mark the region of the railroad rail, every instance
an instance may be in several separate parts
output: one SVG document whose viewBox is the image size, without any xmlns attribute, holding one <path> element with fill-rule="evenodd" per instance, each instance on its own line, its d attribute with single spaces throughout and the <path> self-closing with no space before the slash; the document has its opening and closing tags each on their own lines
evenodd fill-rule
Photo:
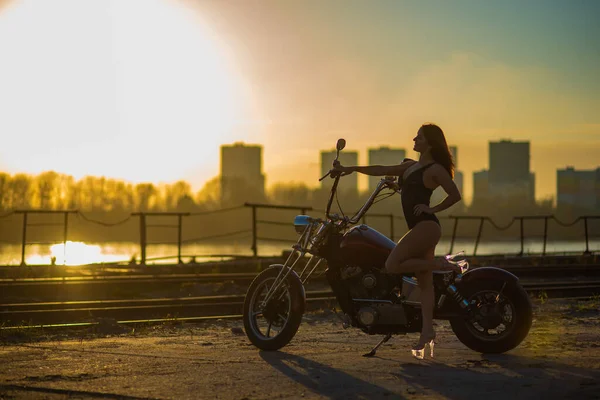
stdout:
<svg viewBox="0 0 600 400">
<path fill-rule="evenodd" d="M 37 278 L 0 278 L 0 288 L 12 286 L 37 286 L 52 285 L 97 284 L 144 283 L 162 283 L 203 282 L 210 283 L 228 281 L 248 282 L 254 279 L 258 273 L 194 273 L 172 274 L 141 274 L 119 275 L 73 276 Z M 561 276 L 576 276 L 580 274 L 587 277 L 600 275 L 600 264 L 546 264 L 542 265 L 508 265 L 501 268 L 513 273 L 520 277 L 543 278 Z"/>
<path fill-rule="evenodd" d="M 81 322 L 93 323 L 93 321 L 102 318 L 108 318 L 118 321 L 136 320 L 143 321 L 174 319 L 188 320 L 235 316 L 241 314 L 244 300 L 244 294 L 229 295 L 171 298 L 108 300 L 20 303 L 3 304 L 0 316 L 4 326 L 71 324 Z M 523 286 L 531 296 L 550 298 L 595 296 L 600 294 L 600 280 L 566 281 L 522 281 Z M 312 308 L 320 308 L 331 306 L 336 300 L 330 290 L 307 291 L 307 300 Z"/>
</svg>

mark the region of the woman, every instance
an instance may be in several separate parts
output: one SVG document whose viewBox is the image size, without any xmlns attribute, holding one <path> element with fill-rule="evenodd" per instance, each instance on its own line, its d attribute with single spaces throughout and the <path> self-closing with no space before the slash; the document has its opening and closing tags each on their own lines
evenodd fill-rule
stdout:
<svg viewBox="0 0 600 400">
<path fill-rule="evenodd" d="M 397 176 L 402 189 L 401 195 L 403 211 L 409 230 L 400 240 L 387 259 L 385 266 L 387 273 L 415 273 L 421 291 L 422 329 L 419 341 L 411 352 L 415 357 L 423 359 L 426 344 L 430 345 L 432 355 L 435 336 L 433 325 L 434 293 L 432 270 L 455 270 L 460 271 L 460 267 L 442 257 L 438 260 L 434 259 L 435 249 L 441 237 L 441 229 L 439 221 L 435 214 L 448 208 L 461 200 L 461 195 L 453 180 L 454 172 L 454 164 L 443 131 L 436 124 L 421 125 L 414 140 L 414 150 L 420 153 L 418 161 L 406 159 L 401 164 L 392 166 L 343 166 L 336 162 L 334 169 L 345 175 L 356 172 L 374 176 Z M 431 194 L 440 185 L 448 195 L 442 202 L 433 207 L 429 206 Z"/>
</svg>

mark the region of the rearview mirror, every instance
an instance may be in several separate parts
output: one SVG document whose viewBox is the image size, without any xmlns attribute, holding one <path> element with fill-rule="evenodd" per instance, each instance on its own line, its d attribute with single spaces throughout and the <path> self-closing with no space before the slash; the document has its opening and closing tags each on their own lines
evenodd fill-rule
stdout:
<svg viewBox="0 0 600 400">
<path fill-rule="evenodd" d="M 336 148 L 338 152 L 345 148 L 346 143 L 345 139 L 341 138 L 337 140 Z"/>
</svg>

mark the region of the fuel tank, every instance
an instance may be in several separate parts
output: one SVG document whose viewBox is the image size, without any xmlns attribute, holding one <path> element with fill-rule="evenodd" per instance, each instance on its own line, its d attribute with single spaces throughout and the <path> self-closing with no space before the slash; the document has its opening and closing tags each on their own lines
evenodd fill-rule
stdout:
<svg viewBox="0 0 600 400">
<path fill-rule="evenodd" d="M 340 250 L 343 262 L 347 264 L 357 265 L 363 267 L 368 267 L 383 268 L 386 260 L 396 243 L 374 229 L 363 224 L 352 228 L 343 236 L 340 245 Z"/>
</svg>

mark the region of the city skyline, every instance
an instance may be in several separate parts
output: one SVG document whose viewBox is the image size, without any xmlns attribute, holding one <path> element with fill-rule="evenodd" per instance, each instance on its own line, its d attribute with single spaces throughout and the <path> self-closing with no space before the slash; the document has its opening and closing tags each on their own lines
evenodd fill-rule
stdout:
<svg viewBox="0 0 600 400">
<path fill-rule="evenodd" d="M 326 179 L 317 187 L 307 187 L 296 181 L 277 182 L 267 189 L 265 185 L 265 175 L 262 170 L 263 150 L 261 145 L 237 142 L 221 146 L 220 174 L 212 179 L 200 190 L 196 190 L 183 180 L 171 183 L 133 183 L 108 177 L 88 176 L 78 181 L 69 175 L 54 171 L 48 171 L 38 175 L 8 175 L 0 171 L 1 201 L 5 210 L 29 206 L 54 209 L 59 204 L 78 204 L 82 200 L 77 193 L 83 189 L 93 192 L 92 196 L 82 204 L 112 208 L 132 203 L 133 199 L 151 207 L 169 206 L 193 207 L 203 204 L 209 204 L 211 208 L 218 204 L 230 205 L 245 201 L 273 201 L 278 204 L 292 204 L 299 199 L 306 202 L 323 189 L 329 189 L 332 179 Z M 582 212 L 600 212 L 600 165 L 593 169 L 579 169 L 572 166 L 556 170 L 555 184 L 557 189 L 556 205 L 544 200 L 534 204 L 532 186 L 535 182 L 535 175 L 529 171 L 529 142 L 503 141 L 489 143 L 490 154 L 494 154 L 497 162 L 491 162 L 492 169 L 476 171 L 473 177 L 477 187 L 477 196 L 471 202 L 465 199 L 453 208 L 454 212 L 464 212 L 466 207 L 480 213 L 491 207 L 524 207 L 528 209 L 547 209 L 555 207 L 558 213 L 576 215 Z M 358 193 L 357 183 L 359 174 L 354 174 L 342 181 L 339 189 L 341 194 L 355 198 Z M 321 176 L 328 172 L 336 151 L 321 151 Z M 403 149 L 379 148 L 367 149 L 370 158 L 374 154 L 386 156 L 404 154 Z M 339 159 L 347 165 L 355 165 L 359 151 L 342 151 Z M 432 193 L 431 204 L 438 204 L 445 196 L 442 188 L 438 188 Z M 464 179 L 461 170 L 456 169 L 454 180 L 461 193 Z M 449 146 L 457 165 L 461 165 L 457 159 L 458 149 L 454 146 Z M 362 197 L 371 192 L 372 188 L 366 192 L 361 190 Z M 513 155 L 509 160 L 505 154 Z"/>
<path fill-rule="evenodd" d="M 311 182 L 301 181 L 292 176 L 288 180 L 274 181 L 270 179 L 267 171 L 264 166 L 264 160 L 267 155 L 262 144 L 256 143 L 234 142 L 220 145 L 220 157 L 217 163 L 219 173 L 197 187 L 183 178 L 172 181 L 144 181 L 136 182 L 118 177 L 106 176 L 108 178 L 120 180 L 131 183 L 150 183 L 158 185 L 173 184 L 179 181 L 184 181 L 190 184 L 191 189 L 195 192 L 200 191 L 205 185 L 218 177 L 222 185 L 227 184 L 225 178 L 234 178 L 229 181 L 235 184 L 235 179 L 246 179 L 250 177 L 251 182 L 262 182 L 260 194 L 281 183 L 301 183 L 312 189 L 323 187 L 323 182 L 317 180 L 330 168 L 322 163 L 324 159 L 333 160 L 336 150 L 332 149 L 314 150 L 319 168 Z M 487 191 L 487 184 L 489 172 L 489 161 L 488 168 L 480 168 L 472 172 L 470 176 L 473 186 L 470 196 L 464 196 L 465 174 L 457 164 L 455 180 L 462 192 L 465 203 L 470 204 L 474 201 L 473 192 L 476 184 L 474 180 L 478 179 L 481 191 L 481 178 L 486 181 L 483 191 Z M 391 150 L 404 153 L 407 157 L 419 155 L 413 151 L 408 152 L 403 148 L 391 148 L 387 146 L 379 146 L 362 149 L 344 149 L 340 154 L 340 160 L 359 160 L 358 165 L 370 165 L 366 163 L 360 163 L 360 159 L 368 158 L 371 151 Z M 559 197 L 557 189 L 559 184 L 559 174 L 568 172 L 582 173 L 586 176 L 598 175 L 600 170 L 600 163 L 590 168 L 580 168 L 575 162 L 574 164 L 561 166 L 552 171 L 554 178 L 554 187 L 553 200 L 556 205 Z M 357 189 L 361 192 L 369 191 L 369 178 L 374 178 L 361 174 L 353 174 L 353 177 L 344 179 L 340 188 Z M 229 167 L 225 169 L 222 162 L 224 155 L 228 154 L 227 159 L 233 159 L 237 156 L 239 149 L 251 149 L 254 154 L 244 158 L 240 164 L 251 166 L 239 172 L 233 172 L 232 166 L 241 162 L 229 163 Z M 450 145 L 449 147 L 455 160 L 457 161 L 458 146 Z M 509 139 L 503 139 L 497 142 L 488 141 L 488 149 L 491 144 L 508 143 L 515 144 Z M 543 200 L 548 198 L 538 196 L 536 191 L 536 200 Z M 530 171 L 535 186 L 535 171 Z M 441 198 L 436 190 L 436 198 Z M 256 168 L 250 165 L 257 162 Z M 65 172 L 51 170 L 60 174 Z M 531 144 L 527 141 L 519 143 Z M 564 176 L 573 176 L 568 174 Z"/>
<path fill-rule="evenodd" d="M 486 142 L 504 139 L 531 141 L 531 171 L 535 174 L 536 198 L 556 197 L 556 170 L 572 164 L 579 169 L 596 168 L 600 147 L 600 81 L 598 77 L 600 29 L 597 19 L 600 3 L 590 0 L 530 2 L 511 0 L 503 2 L 378 1 L 316 2 L 220 2 L 193 0 L 76 1 L 0 0 L 0 110 L 0 132 L 5 140 L 0 149 L 0 170 L 35 174 L 50 169 L 79 178 L 86 175 L 114 177 L 132 182 L 172 182 L 183 178 L 196 189 L 218 174 L 219 145 L 239 141 L 264 144 L 264 172 L 268 177 L 267 186 L 275 182 L 294 181 L 318 186 L 319 150 L 332 147 L 340 136 L 354 149 L 384 146 L 406 149 L 411 158 L 412 139 L 421 124 L 429 122 L 440 124 L 450 143 L 460 147 L 465 199 L 472 197 L 472 173 L 487 168 Z M 358 163 L 367 164 L 367 155 L 361 152 Z M 359 187 L 368 185 L 360 176 Z"/>
<path fill-rule="evenodd" d="M 477 198 L 487 201 L 496 197 L 509 198 L 516 197 L 532 204 L 536 201 L 535 190 L 535 173 L 530 170 L 530 141 L 513 141 L 507 138 L 496 142 L 492 141 L 488 143 L 490 167 L 473 172 L 474 186 L 478 186 Z M 242 177 L 249 176 L 248 181 L 251 185 L 258 186 L 261 193 L 265 191 L 266 175 L 262 174 L 262 145 L 238 142 L 221 146 L 222 156 L 220 163 L 220 171 L 233 171 L 224 175 Z M 562 199 L 570 199 L 572 196 L 559 193 L 559 187 L 564 187 L 565 176 L 570 178 L 570 190 L 577 199 L 590 194 L 593 198 L 584 202 L 577 200 L 567 200 L 566 202 L 586 204 L 595 204 L 600 194 L 600 165 L 590 170 L 580 169 L 570 166 L 556 169 L 555 178 L 556 196 L 552 199 L 555 204 Z M 405 149 L 381 146 L 376 148 L 367 148 L 366 152 L 372 164 L 391 165 L 396 158 L 402 159 L 406 154 Z M 375 183 L 379 178 L 356 173 L 345 179 L 340 187 L 341 190 L 359 192 L 372 191 Z M 336 154 L 336 149 L 320 150 L 320 176 L 326 175 Z M 459 169 L 458 146 L 449 145 L 455 164 L 455 182 L 462 194 L 464 185 L 464 173 Z M 339 153 L 339 161 L 346 165 L 356 165 L 361 151 L 346 149 Z M 432 197 L 432 202 L 438 202 L 444 197 L 441 188 L 437 188 Z M 308 186 L 313 189 L 330 187 L 330 180 L 324 180 L 318 185 Z M 229 157 L 225 161 L 223 156 L 226 150 L 236 150 L 237 157 Z M 582 190 L 573 182 L 585 182 Z M 476 197 L 463 200 L 470 205 Z M 360 176 L 363 181 L 363 185 L 358 184 Z M 242 167 L 246 168 L 240 172 L 235 172 Z M 221 175 L 221 180 L 226 181 L 225 177 Z M 365 187 L 365 179 L 369 181 Z M 274 182 L 273 185 L 284 182 Z"/>
</svg>

